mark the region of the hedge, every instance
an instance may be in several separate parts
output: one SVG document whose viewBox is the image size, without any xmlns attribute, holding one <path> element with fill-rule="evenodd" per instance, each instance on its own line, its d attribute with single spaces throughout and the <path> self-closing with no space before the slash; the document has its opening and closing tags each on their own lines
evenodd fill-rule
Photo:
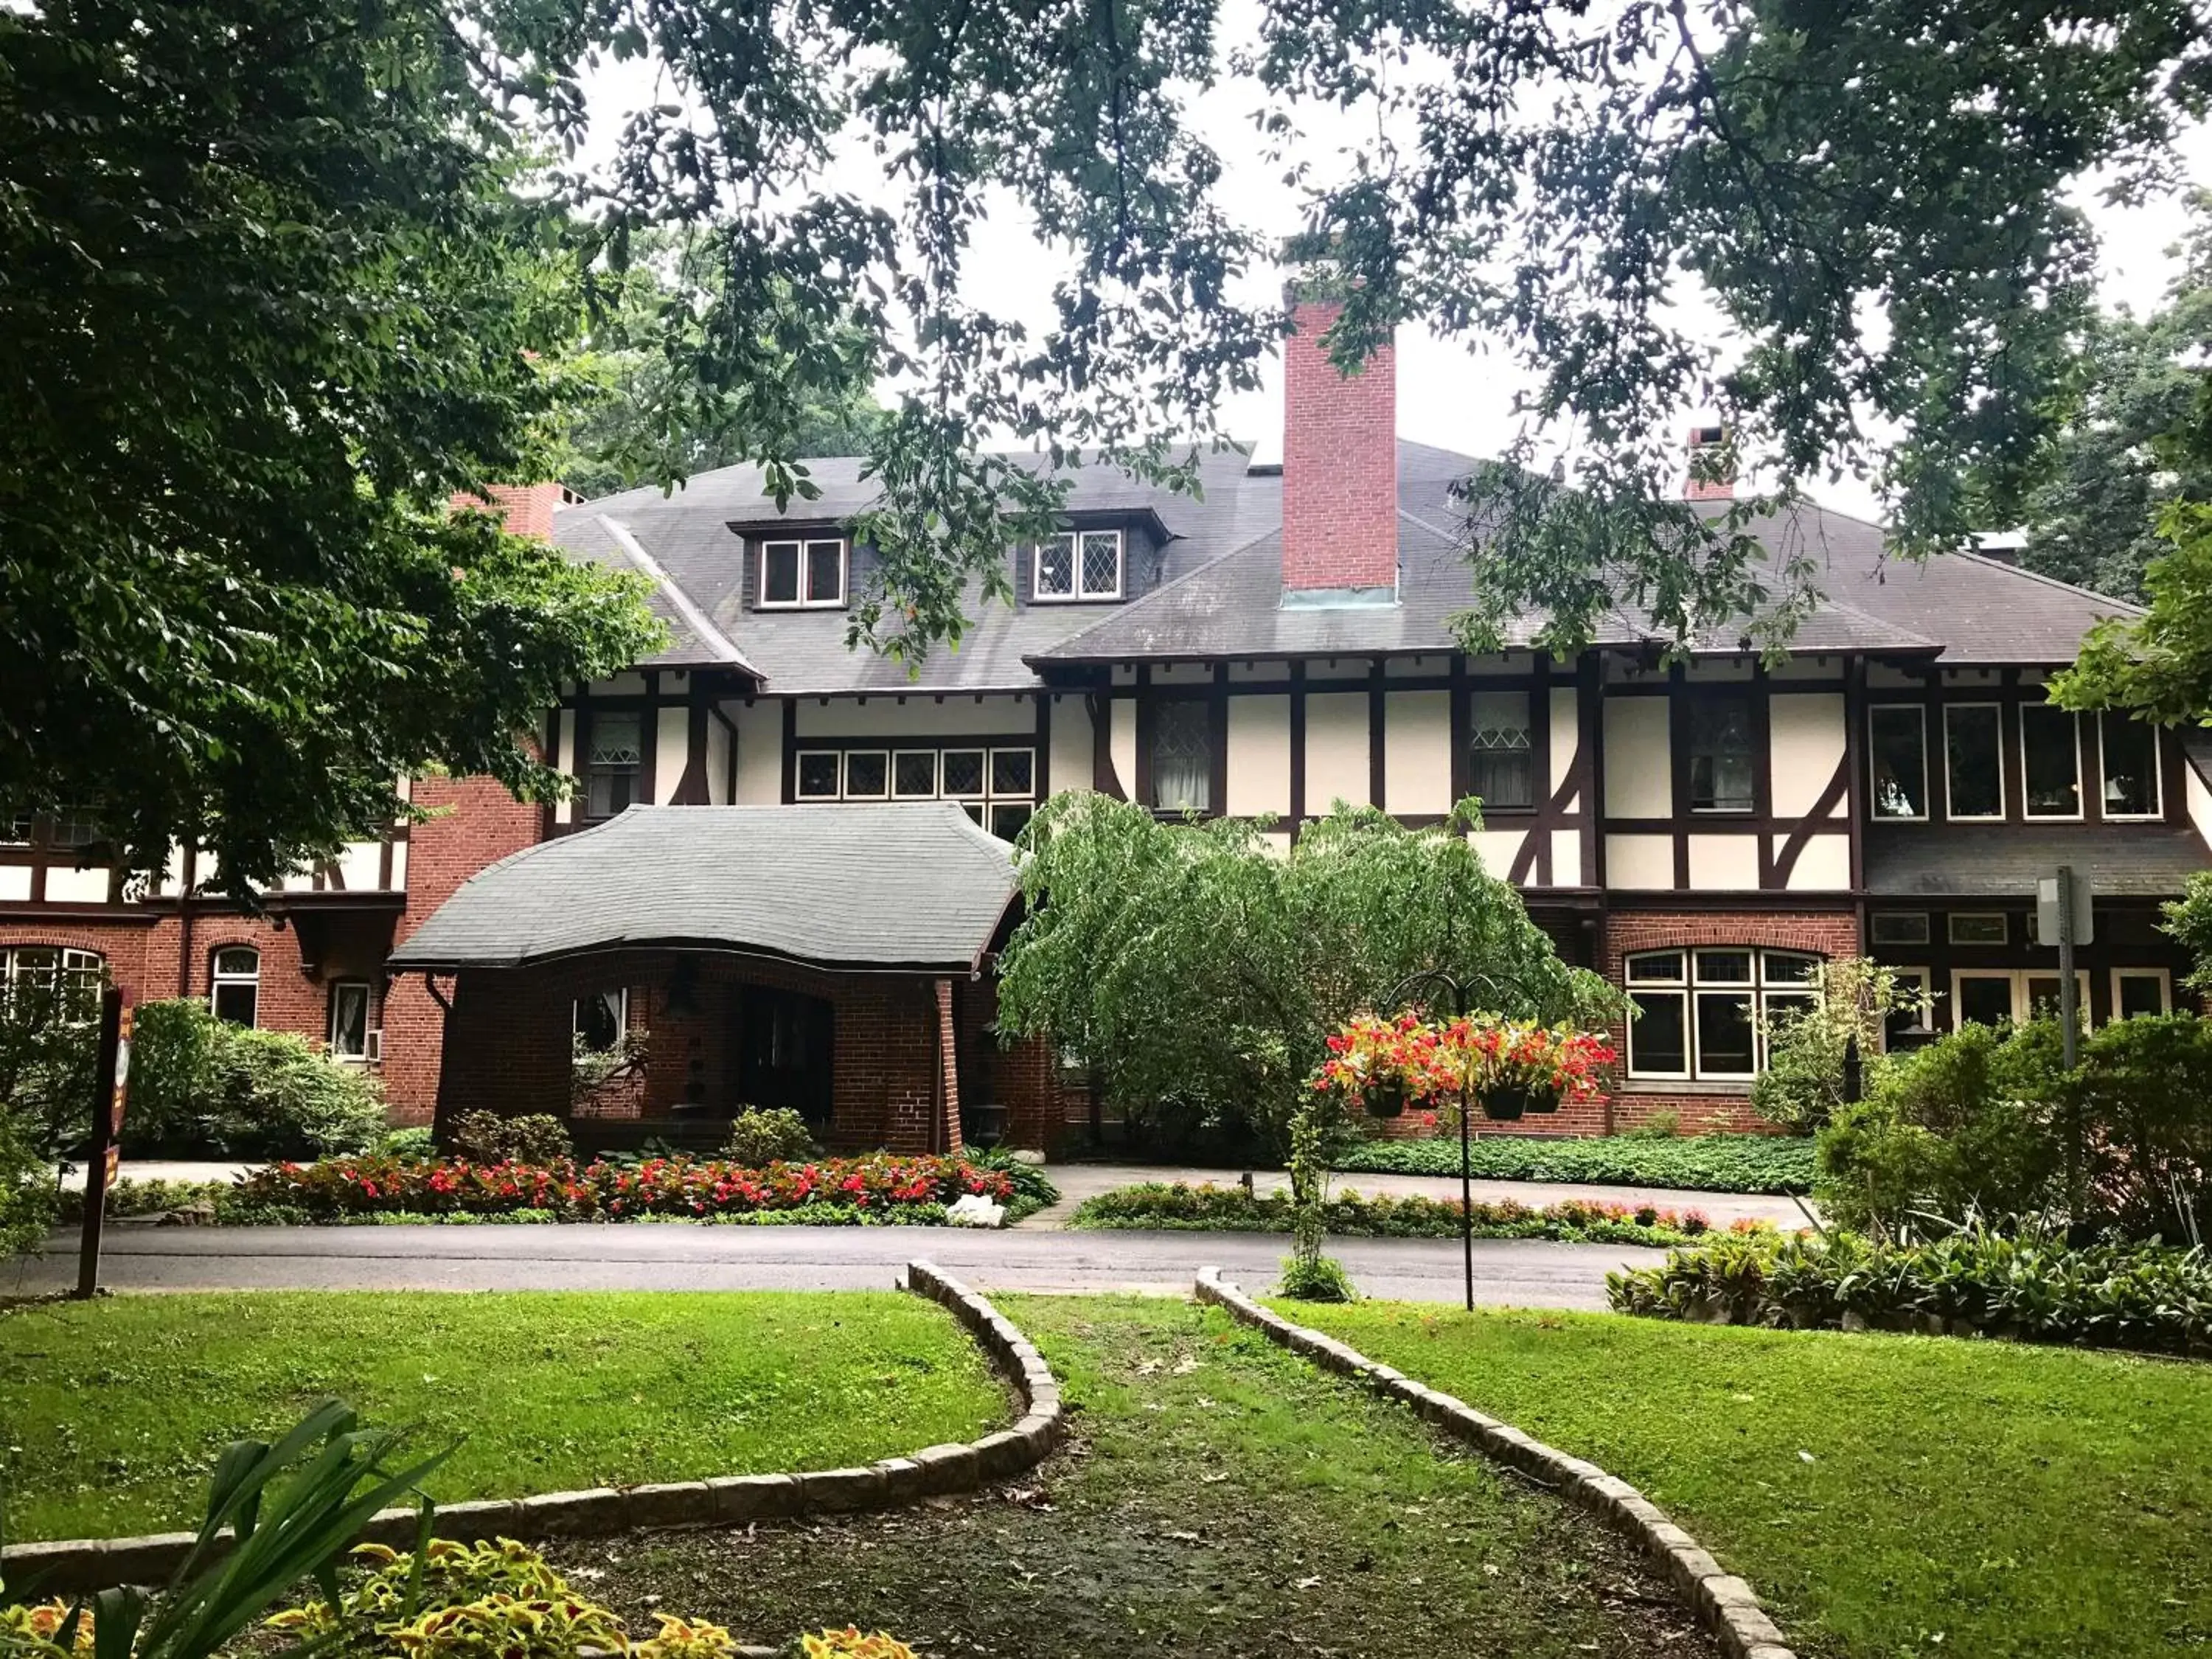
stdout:
<svg viewBox="0 0 2212 1659">
<path fill-rule="evenodd" d="M 1856 1234 L 1717 1238 L 1697 1249 L 1674 1251 L 1662 1266 L 1608 1274 L 1608 1300 L 1617 1311 L 1659 1318 L 1801 1328 L 1870 1328 L 2004 1338 L 2200 1356 L 2212 1355 L 2212 1261 L 2202 1250 L 2130 1243 L 2073 1248 L 2057 1237 L 2003 1235 L 1978 1227 L 1920 1245 L 1892 1245 Z"/>
<path fill-rule="evenodd" d="M 1076 1228 L 1286 1232 L 1292 1228 L 1292 1203 L 1287 1193 L 1249 1195 L 1241 1186 L 1152 1182 L 1119 1188 L 1092 1197 L 1077 1207 L 1068 1224 Z M 1474 1205 L 1474 1234 L 1486 1238 L 1532 1238 L 1664 1246 L 1688 1243 L 1707 1232 L 1710 1224 L 1700 1212 L 1571 1201 L 1538 1209 L 1504 1200 Z M 1350 1194 L 1330 1199 L 1324 1206 L 1326 1231 L 1334 1236 L 1364 1237 L 1457 1237 L 1461 1230 L 1460 1206 L 1419 1196 L 1370 1198 Z"/>
<path fill-rule="evenodd" d="M 1814 1147 L 1808 1139 L 1764 1134 L 1714 1134 L 1690 1137 L 1537 1138 L 1481 1136 L 1472 1143 L 1472 1173 L 1477 1178 L 1656 1187 L 1731 1193 L 1786 1194 L 1808 1193 L 1814 1178 Z M 1429 1139 L 1375 1140 L 1357 1144 L 1332 1164 L 1341 1172 L 1457 1176 L 1460 1168 L 1458 1140 L 1450 1135 Z"/>
</svg>

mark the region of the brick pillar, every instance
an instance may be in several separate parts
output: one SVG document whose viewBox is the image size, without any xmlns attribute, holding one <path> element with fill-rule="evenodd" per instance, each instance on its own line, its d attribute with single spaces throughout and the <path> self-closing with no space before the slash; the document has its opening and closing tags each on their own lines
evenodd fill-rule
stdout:
<svg viewBox="0 0 2212 1659">
<path fill-rule="evenodd" d="M 958 1036 L 954 1018 L 951 981 L 939 977 L 933 983 L 939 1066 L 941 1080 L 941 1146 L 947 1153 L 958 1153 L 963 1147 L 958 1079 Z"/>
<path fill-rule="evenodd" d="M 1342 375 L 1330 360 L 1322 337 L 1343 310 L 1340 303 L 1306 301 L 1295 307 L 1294 331 L 1285 344 L 1285 386 L 1282 547 L 1283 578 L 1286 596 L 1325 603 L 1330 596 L 1389 597 L 1396 592 L 1399 563 L 1394 348 L 1384 345 L 1352 377 Z"/>
</svg>

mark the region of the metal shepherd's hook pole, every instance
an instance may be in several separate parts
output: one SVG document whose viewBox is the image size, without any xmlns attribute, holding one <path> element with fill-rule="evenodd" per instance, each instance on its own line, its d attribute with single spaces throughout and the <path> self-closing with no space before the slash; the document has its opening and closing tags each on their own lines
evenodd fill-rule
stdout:
<svg viewBox="0 0 2212 1659">
<path fill-rule="evenodd" d="M 1420 1000 L 1431 1002 L 1455 1020 L 1468 1013 L 1471 994 L 1478 984 L 1495 995 L 1498 988 L 1490 975 L 1477 973 L 1462 976 L 1443 969 L 1431 969 L 1411 974 L 1394 988 L 1388 1000 L 1392 1006 L 1401 1007 L 1425 988 L 1428 994 Z M 1463 1065 L 1459 1086 L 1460 1168 L 1462 1188 L 1461 1227 L 1463 1263 L 1463 1302 L 1469 1314 L 1474 1308 L 1474 1263 L 1473 1244 L 1471 1181 L 1471 1120 L 1474 1101 L 1470 1079 Z"/>
</svg>

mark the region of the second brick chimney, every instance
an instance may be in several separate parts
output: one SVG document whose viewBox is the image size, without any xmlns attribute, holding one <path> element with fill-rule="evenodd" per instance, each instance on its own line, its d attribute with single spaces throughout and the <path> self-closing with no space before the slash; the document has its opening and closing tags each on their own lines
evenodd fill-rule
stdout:
<svg viewBox="0 0 2212 1659">
<path fill-rule="evenodd" d="M 1353 376 L 1343 376 L 1331 362 L 1322 337 L 1343 309 L 1338 301 L 1304 301 L 1294 308 L 1295 331 L 1286 342 L 1282 544 L 1284 604 L 1287 606 L 1395 603 L 1399 562 L 1394 348 L 1385 344 Z"/>
<path fill-rule="evenodd" d="M 501 518 L 504 529 L 514 535 L 543 541 L 551 541 L 555 509 L 579 499 L 556 481 L 525 485 L 493 485 L 482 498 L 459 493 L 451 498 L 454 509 L 490 511 Z"/>
<path fill-rule="evenodd" d="M 1724 428 L 1718 425 L 1700 425 L 1691 428 L 1688 436 L 1689 475 L 1685 486 L 1684 499 L 1690 501 L 1726 501 L 1734 499 L 1735 484 L 1732 459 L 1723 456 L 1716 471 L 1715 452 L 1724 452 L 1728 437 Z"/>
</svg>

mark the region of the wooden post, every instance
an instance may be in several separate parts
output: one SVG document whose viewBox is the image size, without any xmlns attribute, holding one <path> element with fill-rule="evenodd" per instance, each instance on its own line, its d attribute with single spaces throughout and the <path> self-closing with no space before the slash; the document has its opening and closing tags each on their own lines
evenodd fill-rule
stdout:
<svg viewBox="0 0 2212 1659">
<path fill-rule="evenodd" d="M 102 990 L 98 1045 L 93 1082 L 93 1126 L 88 1164 L 76 1298 L 88 1299 L 97 1294 L 105 1202 L 118 1158 L 118 1134 L 126 1099 L 131 1018 L 120 991 L 111 984 Z"/>
</svg>

